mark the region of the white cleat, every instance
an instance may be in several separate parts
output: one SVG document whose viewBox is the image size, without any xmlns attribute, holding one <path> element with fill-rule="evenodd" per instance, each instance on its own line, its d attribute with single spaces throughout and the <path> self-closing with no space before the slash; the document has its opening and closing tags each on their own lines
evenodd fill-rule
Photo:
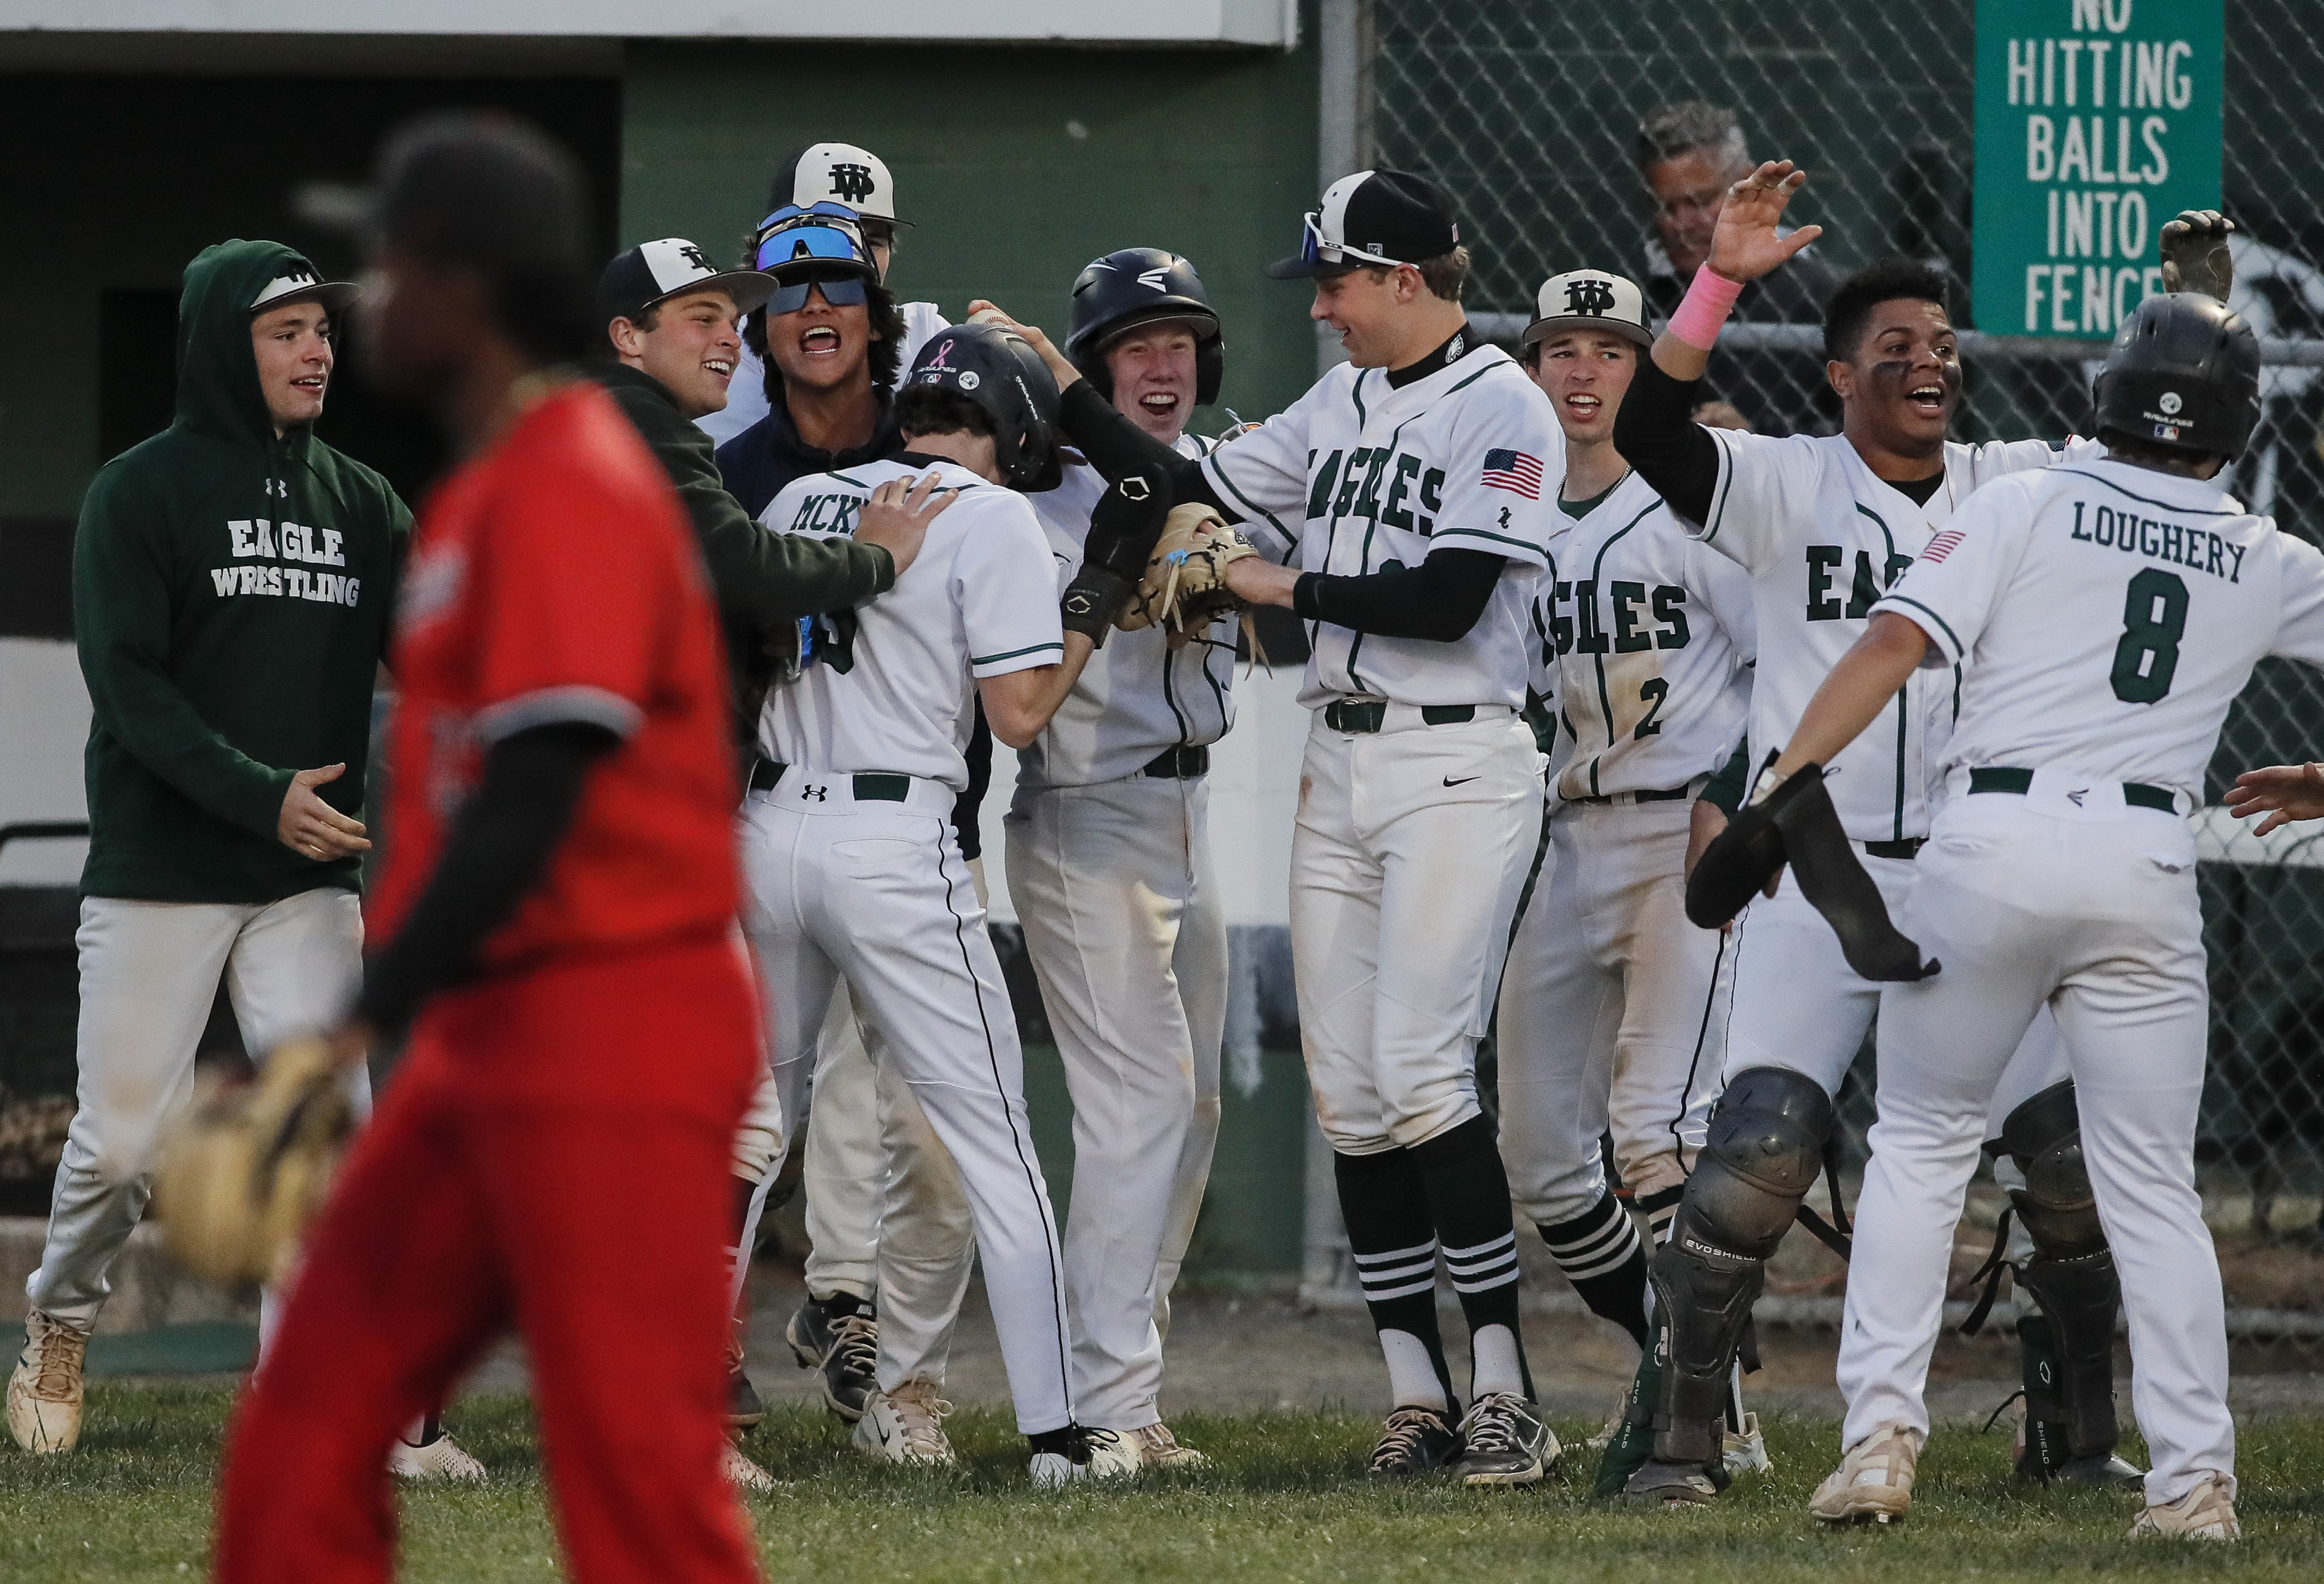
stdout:
<svg viewBox="0 0 2324 1584">
<path fill-rule="evenodd" d="M 456 1444 L 448 1434 L 439 1433 L 435 1440 L 421 1446 L 400 1438 L 389 1452 L 388 1469 L 395 1478 L 412 1482 L 455 1482 L 483 1483 L 489 1476 L 480 1461 Z"/>
<path fill-rule="evenodd" d="M 2193 1488 L 2172 1503 L 2149 1505 L 2143 1510 L 2128 1532 L 2131 1538 L 2156 1537 L 2227 1542 L 2241 1539 L 2240 1524 L 2224 1481 L 2217 1474 L 2206 1473 Z"/>
<path fill-rule="evenodd" d="M 954 1464 L 956 1456 L 942 1427 L 943 1419 L 953 1411 L 953 1404 L 938 1398 L 936 1385 L 922 1377 L 901 1383 L 891 1394 L 874 1387 L 865 1397 L 862 1413 L 853 1432 L 852 1441 L 856 1450 L 874 1459 L 899 1464 L 934 1466 Z"/>
<path fill-rule="evenodd" d="M 1599 1431 L 1584 1443 L 1589 1450 L 1602 1452 L 1620 1431 L 1627 1414 L 1628 1397 L 1628 1388 L 1617 1398 L 1609 1416 Z"/>
<path fill-rule="evenodd" d="M 81 1429 L 84 1395 L 84 1369 L 88 1334 L 36 1308 L 26 1314 L 26 1343 L 6 1387 L 5 1412 L 9 1429 L 18 1446 L 30 1452 L 45 1455 L 69 1451 L 76 1446 Z"/>
<path fill-rule="evenodd" d="M 1128 1438 L 1136 1446 L 1143 1468 L 1194 1470 L 1208 1468 L 1210 1460 L 1195 1449 L 1180 1444 L 1167 1424 L 1157 1422 L 1128 1432 Z"/>
<path fill-rule="evenodd" d="M 1811 1515 L 1829 1524 L 1868 1521 L 1887 1524 L 1909 1515 L 1921 1438 L 1901 1425 L 1887 1424 L 1846 1453 L 1840 1467 L 1821 1484 L 1808 1503 Z"/>
<path fill-rule="evenodd" d="M 1086 1478 L 1089 1474 L 1089 1463 L 1077 1463 L 1065 1454 L 1040 1452 L 1033 1455 L 1029 1467 L 1031 1482 L 1036 1490 L 1056 1490 Z"/>
<path fill-rule="evenodd" d="M 1146 1466 L 1142 1448 L 1134 1436 L 1099 1427 L 1087 1427 L 1084 1432 L 1090 1456 L 1085 1471 L 1087 1478 L 1098 1480 L 1132 1479 L 1144 1472 Z"/>
<path fill-rule="evenodd" d="M 1731 1477 L 1770 1472 L 1773 1467 L 1756 1412 L 1746 1412 L 1740 1415 L 1743 1429 L 1738 1432 L 1730 1429 L 1723 1432 L 1722 1460 L 1725 1472 Z"/>
<path fill-rule="evenodd" d="M 766 1494 L 781 1488 L 781 1484 L 769 1471 L 744 1454 L 731 1441 L 723 1441 L 720 1458 L 720 1470 L 724 1478 L 740 1493 Z"/>
</svg>

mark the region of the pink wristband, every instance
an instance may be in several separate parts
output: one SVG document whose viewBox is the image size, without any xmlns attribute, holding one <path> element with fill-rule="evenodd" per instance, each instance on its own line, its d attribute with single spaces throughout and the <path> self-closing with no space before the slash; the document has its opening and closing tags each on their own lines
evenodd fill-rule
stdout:
<svg viewBox="0 0 2324 1584">
<path fill-rule="evenodd" d="M 1711 351 L 1744 285 L 1718 274 L 1706 263 L 1699 267 L 1679 308 L 1665 327 L 1667 334 L 1706 353 Z"/>
</svg>

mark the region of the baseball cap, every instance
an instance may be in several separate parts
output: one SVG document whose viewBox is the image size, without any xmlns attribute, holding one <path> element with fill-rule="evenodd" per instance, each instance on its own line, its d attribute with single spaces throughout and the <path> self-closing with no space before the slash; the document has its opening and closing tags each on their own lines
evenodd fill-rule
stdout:
<svg viewBox="0 0 2324 1584">
<path fill-rule="evenodd" d="M 300 300 L 314 300 L 335 316 L 349 306 L 361 292 L 358 283 L 348 281 L 325 281 L 307 260 L 293 257 L 282 275 L 275 277 L 259 290 L 248 307 L 254 316 L 263 311 Z"/>
<path fill-rule="evenodd" d="M 1425 177 L 1392 170 L 1365 170 L 1340 179 L 1323 193 L 1320 209 L 1305 215 L 1300 253 L 1268 266 L 1266 274 L 1277 280 L 1335 275 L 1362 265 L 1416 263 L 1451 253 L 1461 241 L 1448 195 Z"/>
<path fill-rule="evenodd" d="M 1595 329 L 1623 336 L 1642 346 L 1651 345 L 1654 336 L 1646 321 L 1642 290 L 1630 280 L 1607 272 L 1582 269 L 1553 276 L 1544 282 L 1537 294 L 1536 317 L 1522 335 L 1520 345 L 1531 345 L 1563 329 Z"/>
<path fill-rule="evenodd" d="M 817 143 L 790 157 L 779 167 L 769 201 L 770 209 L 794 205 L 802 208 L 830 200 L 853 208 L 862 216 L 895 225 L 909 224 L 896 218 L 892 179 L 886 164 L 863 148 L 842 143 Z"/>
<path fill-rule="evenodd" d="M 656 305 L 676 296 L 703 290 L 722 291 L 731 298 L 739 310 L 747 313 L 761 306 L 776 287 L 772 278 L 755 270 L 718 271 L 698 246 L 687 239 L 673 237 L 647 242 L 625 250 L 608 263 L 600 280 L 597 297 L 600 318 L 608 321 L 616 317 L 635 320 Z"/>
</svg>

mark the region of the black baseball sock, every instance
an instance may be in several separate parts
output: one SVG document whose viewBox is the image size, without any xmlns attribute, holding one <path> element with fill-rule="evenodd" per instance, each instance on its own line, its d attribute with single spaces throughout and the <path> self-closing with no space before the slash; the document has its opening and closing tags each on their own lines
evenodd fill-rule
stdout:
<svg viewBox="0 0 2324 1584">
<path fill-rule="evenodd" d="M 1407 1151 L 1417 1165 L 1430 1213 L 1472 1339 L 1472 1395 L 1506 1391 L 1532 1401 L 1535 1393 L 1523 1352 L 1518 1317 L 1518 1271 L 1510 1195 L 1506 1173 L 1490 1122 L 1480 1115 Z"/>
<path fill-rule="evenodd" d="M 1681 1183 L 1638 1198 L 1636 1202 L 1637 1210 L 1647 1217 L 1655 1248 L 1658 1248 L 1669 1240 L 1672 1226 L 1683 1196 L 1684 1185 Z"/>
<path fill-rule="evenodd" d="M 1564 1221 L 1539 1224 L 1539 1231 L 1551 1255 L 1590 1311 L 1626 1330 L 1644 1350 L 1652 1340 L 1646 1313 L 1647 1257 L 1634 1223 L 1609 1186 L 1594 1205 L 1579 1216 Z"/>
<path fill-rule="evenodd" d="M 1360 1280 L 1388 1365 L 1396 1406 L 1432 1406 L 1450 1414 L 1455 1405 L 1435 1311 L 1436 1237 L 1424 1183 L 1409 1150 L 1393 1149 L 1364 1156 L 1334 1153 L 1335 1177 L 1344 1221 Z"/>
</svg>

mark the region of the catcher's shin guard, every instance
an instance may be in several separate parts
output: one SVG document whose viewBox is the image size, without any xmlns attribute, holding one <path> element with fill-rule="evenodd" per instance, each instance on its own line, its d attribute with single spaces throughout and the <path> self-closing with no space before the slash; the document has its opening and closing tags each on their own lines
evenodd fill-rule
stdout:
<svg viewBox="0 0 2324 1584">
<path fill-rule="evenodd" d="M 1709 1465 L 1720 1460 L 1729 1377 L 1764 1280 L 1765 1263 L 1779 1245 L 1818 1174 L 1834 1115 L 1831 1098 L 1814 1080 L 1788 1068 L 1754 1067 L 1736 1074 L 1711 1117 L 1705 1144 L 1684 1193 L 1670 1239 L 1655 1256 L 1649 1271 L 1656 1299 L 1655 1353 L 1663 1378 L 1655 1413 L 1654 1458 L 1660 1463 Z"/>
<path fill-rule="evenodd" d="M 2045 1479 L 2111 1456 L 2119 1438 L 2113 1395 L 2113 1340 L 2121 1300 L 2118 1277 L 2081 1154 L 2071 1080 L 2050 1087 L 2019 1105 L 2002 1124 L 2001 1147 L 2023 1171 L 2026 1183 L 2011 1196 L 2036 1253 L 2017 1273 L 2018 1285 L 2040 1305 L 2041 1316 L 2022 1321 L 2019 1331 L 2027 1400 L 2026 1450 L 2020 1471 Z"/>
</svg>

